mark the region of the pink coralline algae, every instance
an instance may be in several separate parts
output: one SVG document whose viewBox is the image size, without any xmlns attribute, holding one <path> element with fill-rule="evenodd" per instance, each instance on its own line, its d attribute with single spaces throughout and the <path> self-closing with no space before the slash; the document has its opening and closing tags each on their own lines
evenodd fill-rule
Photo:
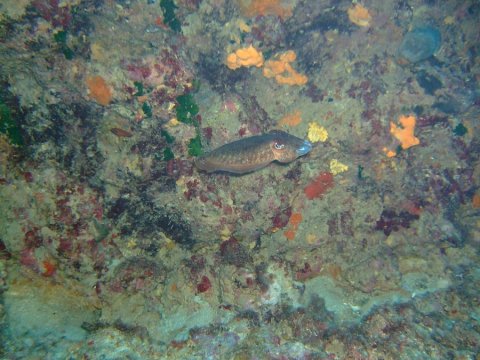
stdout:
<svg viewBox="0 0 480 360">
<path fill-rule="evenodd" d="M 383 231 L 386 236 L 390 235 L 394 231 L 398 231 L 401 227 L 405 228 L 409 228 L 412 221 L 419 219 L 419 215 L 410 213 L 405 211 L 401 211 L 398 215 L 394 210 L 389 210 L 387 209 L 382 212 L 380 219 L 376 223 L 375 229 L 378 230 Z"/>
<path fill-rule="evenodd" d="M 41 246 L 43 242 L 43 240 L 41 236 L 37 227 L 34 227 L 34 228 L 30 230 L 25 233 L 24 242 L 25 246 L 28 248 L 37 248 Z"/>
<path fill-rule="evenodd" d="M 159 282 L 163 282 L 165 279 L 165 270 L 162 264 L 154 262 L 144 257 L 139 256 L 126 259 L 115 269 L 114 276 L 109 281 L 105 291 L 109 290 L 114 293 L 119 293 L 123 292 L 132 293 L 145 292 L 152 291 Z"/>
<path fill-rule="evenodd" d="M 180 58 L 172 50 L 163 49 L 157 57 L 150 56 L 143 59 L 126 63 L 125 67 L 129 78 L 134 81 L 140 82 L 147 87 L 153 88 L 155 92 L 166 96 L 171 100 L 184 93 L 191 85 L 193 78 L 192 72 Z"/>
<path fill-rule="evenodd" d="M 7 249 L 4 243 L 0 240 L 0 259 L 2 259 L 7 260 L 11 258 L 11 254 Z"/>
<path fill-rule="evenodd" d="M 288 208 L 280 210 L 273 218 L 272 221 L 274 228 L 279 229 L 283 228 L 288 224 L 292 211 L 291 207 L 286 207 Z"/>
<path fill-rule="evenodd" d="M 167 162 L 166 167 L 166 172 L 168 176 L 172 177 L 177 180 L 182 176 L 191 176 L 193 173 L 193 164 L 191 161 L 182 159 L 172 159 Z"/>
<path fill-rule="evenodd" d="M 60 4 L 60 0 L 36 0 L 31 3 L 33 7 L 43 19 L 51 23 L 55 27 L 67 28 L 70 24 L 72 19 L 71 10 L 69 6 L 63 6 Z"/>
<path fill-rule="evenodd" d="M 233 237 L 221 243 L 220 248 L 220 254 L 224 262 L 238 267 L 242 267 L 247 263 L 251 261 L 251 257 L 245 247 L 234 238 Z"/>
<path fill-rule="evenodd" d="M 201 280 L 201 281 L 197 286 L 197 290 L 200 294 L 201 293 L 208 291 L 211 287 L 212 285 L 208 277 L 204 275 Z"/>
<path fill-rule="evenodd" d="M 333 174 L 329 172 L 324 172 L 320 174 L 315 179 L 304 188 L 304 192 L 307 198 L 310 200 L 323 197 L 324 194 L 335 186 Z"/>
</svg>

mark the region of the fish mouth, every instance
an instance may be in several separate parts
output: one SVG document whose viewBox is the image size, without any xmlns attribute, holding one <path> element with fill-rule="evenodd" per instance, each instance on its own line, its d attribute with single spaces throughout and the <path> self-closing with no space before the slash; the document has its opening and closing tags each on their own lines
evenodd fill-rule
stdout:
<svg viewBox="0 0 480 360">
<path fill-rule="evenodd" d="M 302 145 L 297 148 L 296 151 L 297 156 L 302 156 L 310 152 L 312 148 L 312 144 L 309 141 L 305 140 Z"/>
</svg>

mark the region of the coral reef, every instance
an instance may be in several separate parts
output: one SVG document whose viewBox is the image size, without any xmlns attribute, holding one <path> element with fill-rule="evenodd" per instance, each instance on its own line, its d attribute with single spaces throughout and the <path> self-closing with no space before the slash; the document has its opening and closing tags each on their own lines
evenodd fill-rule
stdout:
<svg viewBox="0 0 480 360">
<path fill-rule="evenodd" d="M 469 1 L 347 2 L 282 0 L 166 0 L 152 1 L 20 0 L 0 3 L 0 359 L 477 359 L 480 349 L 478 325 L 480 210 L 480 131 L 478 1 Z M 297 160 L 242 174 L 197 171 L 198 157 L 239 139 L 244 143 L 283 130 L 304 145 L 293 150 Z M 269 148 L 281 152 L 286 144 L 272 138 Z M 246 150 L 242 165 L 251 160 Z M 230 156 L 240 155 L 234 146 Z"/>
</svg>

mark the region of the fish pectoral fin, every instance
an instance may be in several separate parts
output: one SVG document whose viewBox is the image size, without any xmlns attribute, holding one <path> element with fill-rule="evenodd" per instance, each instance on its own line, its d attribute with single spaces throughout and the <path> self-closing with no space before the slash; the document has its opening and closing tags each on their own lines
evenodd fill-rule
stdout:
<svg viewBox="0 0 480 360">
<path fill-rule="evenodd" d="M 195 167 L 196 167 L 201 170 L 207 170 L 206 167 L 206 162 L 205 158 L 201 157 L 199 157 L 194 159 L 194 163 Z"/>
</svg>

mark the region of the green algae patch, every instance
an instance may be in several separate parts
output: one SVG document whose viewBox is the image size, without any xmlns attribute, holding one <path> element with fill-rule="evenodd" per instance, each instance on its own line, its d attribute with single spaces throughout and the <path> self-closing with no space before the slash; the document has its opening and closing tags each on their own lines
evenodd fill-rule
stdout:
<svg viewBox="0 0 480 360">
<path fill-rule="evenodd" d="M 136 90 L 136 94 L 135 92 L 134 96 L 142 96 L 146 93 L 144 91 L 144 87 L 143 84 L 141 82 L 135 81 L 134 84 Z"/>
<path fill-rule="evenodd" d="M 54 34 L 54 40 L 59 44 L 66 44 L 67 38 L 67 32 L 65 31 L 59 31 Z"/>
<path fill-rule="evenodd" d="M 151 118 L 153 114 L 151 106 L 146 102 L 144 102 L 142 106 L 142 110 L 146 117 Z"/>
<path fill-rule="evenodd" d="M 357 172 L 357 176 L 358 180 L 363 180 L 364 178 L 363 173 L 364 167 L 360 165 L 358 165 Z"/>
<path fill-rule="evenodd" d="M 172 150 L 168 147 L 164 149 L 163 156 L 165 161 L 173 160 L 174 158 L 174 154 Z"/>
<path fill-rule="evenodd" d="M 454 134 L 457 136 L 464 136 L 466 133 L 467 135 L 468 129 L 461 123 L 459 123 L 453 130 Z"/>
<path fill-rule="evenodd" d="M 173 152 L 171 148 L 170 147 L 166 147 L 163 151 L 163 159 L 166 161 L 172 160 L 175 157 Z M 161 135 L 164 137 L 167 144 L 172 144 L 175 140 L 175 138 L 165 130 L 162 129 L 161 131 Z"/>
<path fill-rule="evenodd" d="M 192 125 L 195 127 L 197 135 L 189 141 L 188 146 L 188 152 L 190 156 L 200 156 L 203 152 L 203 148 L 202 146 L 200 124 L 197 118 L 199 111 L 199 107 L 196 103 L 194 97 L 191 93 L 187 93 L 179 96 L 176 99 L 177 104 L 176 109 L 176 113 L 177 119 L 181 122 L 185 124 Z"/>
<path fill-rule="evenodd" d="M 197 136 L 191 139 L 188 145 L 188 152 L 190 156 L 194 156 L 195 157 L 199 156 L 203 154 L 203 150 L 202 145 L 201 138 L 199 134 L 197 134 Z"/>
<path fill-rule="evenodd" d="M 67 60 L 72 60 L 74 56 L 74 53 L 72 49 L 67 45 L 67 39 L 68 35 L 66 31 L 62 30 L 54 34 L 54 38 L 55 42 L 60 46 L 61 53 L 62 52 Z"/>
<path fill-rule="evenodd" d="M 165 130 L 161 130 L 161 134 L 165 139 L 168 144 L 172 144 L 175 140 L 175 138 L 169 133 Z"/>
<path fill-rule="evenodd" d="M 195 124 L 194 120 L 199 111 L 199 107 L 196 103 L 192 94 L 179 95 L 176 99 L 177 103 L 176 111 L 177 119 L 181 122 L 187 124 L 194 125 Z"/>
<path fill-rule="evenodd" d="M 160 6 L 162 10 L 163 14 L 163 21 L 165 25 L 166 25 L 172 30 L 179 33 L 181 32 L 181 26 L 180 22 L 177 18 L 175 12 L 175 11 L 178 7 L 175 5 L 174 0 L 161 0 L 160 2 Z"/>
<path fill-rule="evenodd" d="M 6 135 L 9 140 L 11 144 L 19 146 L 23 145 L 23 139 L 21 135 L 20 129 L 9 108 L 4 104 L 0 102 L 0 132 Z"/>
</svg>

